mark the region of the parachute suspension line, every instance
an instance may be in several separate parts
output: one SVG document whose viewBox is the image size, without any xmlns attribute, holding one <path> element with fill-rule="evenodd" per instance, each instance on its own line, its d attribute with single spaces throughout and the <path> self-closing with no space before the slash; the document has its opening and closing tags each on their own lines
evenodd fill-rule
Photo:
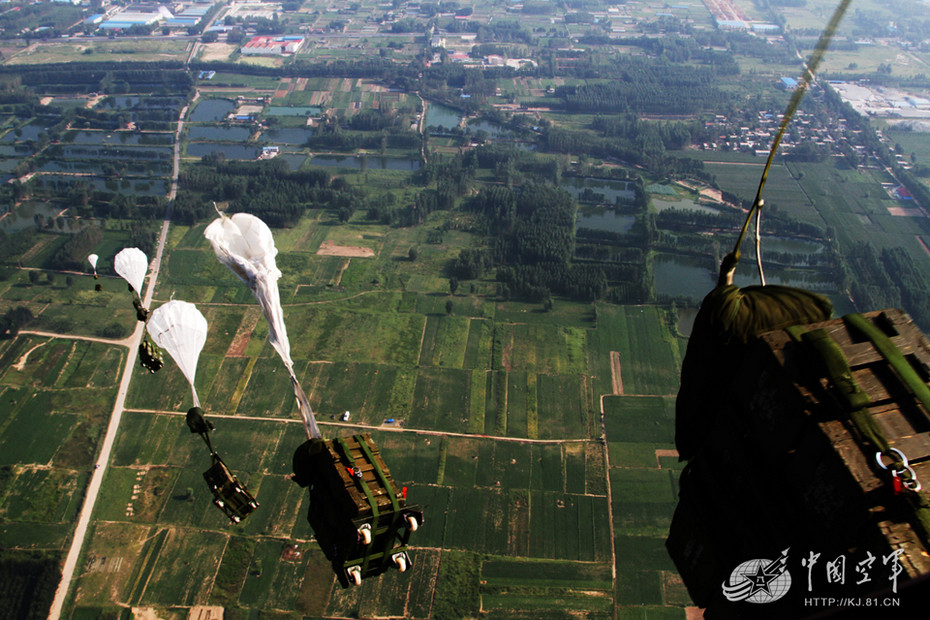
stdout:
<svg viewBox="0 0 930 620">
<path fill-rule="evenodd" d="M 307 396 L 296 377 L 292 365 L 285 364 L 289 374 L 300 414 L 304 424 L 306 434 L 308 439 L 322 439 L 322 435 L 317 424 Z"/>
<path fill-rule="evenodd" d="M 761 253 L 761 216 L 762 212 L 761 208 L 756 211 L 755 234 L 755 252 L 758 271 L 761 285 L 765 286 L 765 279 L 762 262 Z M 760 208 L 762 205 L 764 201 L 760 200 Z"/>
<path fill-rule="evenodd" d="M 789 103 L 767 159 L 754 200 L 740 232 L 732 254 L 737 262 L 740 256 L 739 250 L 754 214 L 759 214 L 764 204 L 761 196 L 773 160 L 785 132 L 803 97 L 813 80 L 817 69 L 849 5 L 852 0 L 842 0 L 822 33 L 814 50 L 805 66 L 801 79 L 793 94 Z M 758 232 L 759 219 L 757 215 L 757 236 Z M 761 261 L 759 255 L 757 250 L 757 261 Z"/>
</svg>

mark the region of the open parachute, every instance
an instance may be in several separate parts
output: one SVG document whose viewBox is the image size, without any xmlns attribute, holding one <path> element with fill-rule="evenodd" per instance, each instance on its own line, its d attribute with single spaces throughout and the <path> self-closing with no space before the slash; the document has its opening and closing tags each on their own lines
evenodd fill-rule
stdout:
<svg viewBox="0 0 930 620">
<path fill-rule="evenodd" d="M 96 269 L 99 258 L 97 254 L 91 254 L 87 257 L 89 263 L 92 267 L 94 279 L 98 280 L 99 277 Z M 95 286 L 95 290 L 99 291 L 103 289 L 98 282 Z"/>
<path fill-rule="evenodd" d="M 136 311 L 137 318 L 140 322 L 147 323 L 149 316 L 148 310 L 143 306 L 142 291 L 149 264 L 147 257 L 139 248 L 124 248 L 114 258 L 114 269 L 128 284 L 133 296 L 133 305 Z M 148 334 L 145 334 L 139 346 L 139 357 L 141 365 L 153 373 L 158 371 L 164 365 L 163 356 L 157 345 L 152 341 Z"/>
<path fill-rule="evenodd" d="M 139 320 L 144 321 L 147 310 L 143 307 L 141 297 L 145 276 L 148 270 L 148 261 L 145 253 L 137 248 L 124 248 L 114 258 L 114 271 L 127 281 L 134 295 L 134 302 Z"/>
<path fill-rule="evenodd" d="M 177 300 L 172 300 L 153 311 L 146 325 L 146 329 L 155 343 L 169 353 L 191 386 L 193 403 L 196 408 L 200 406 L 194 383 L 197 363 L 206 340 L 208 328 L 207 321 L 193 303 Z"/>
<path fill-rule="evenodd" d="M 191 386 L 193 406 L 187 413 L 186 420 L 190 431 L 200 435 L 208 447 L 211 457 L 211 467 L 204 473 L 204 477 L 214 497 L 214 504 L 221 509 L 232 522 L 237 523 L 260 505 L 246 488 L 229 469 L 212 445 L 209 434 L 215 427 L 205 419 L 195 387 L 196 367 L 208 333 L 207 321 L 194 304 L 178 300 L 172 300 L 154 310 L 146 324 L 147 331 L 157 345 L 167 351 Z"/>
<path fill-rule="evenodd" d="M 269 325 L 269 341 L 281 358 L 288 372 L 308 438 L 322 438 L 307 397 L 295 376 L 277 282 L 281 275 L 274 262 L 277 251 L 271 231 L 261 219 L 246 213 L 237 213 L 229 217 L 222 214 L 207 227 L 204 234 L 210 242 L 219 261 L 225 265 L 248 286 L 255 296 Z"/>
</svg>

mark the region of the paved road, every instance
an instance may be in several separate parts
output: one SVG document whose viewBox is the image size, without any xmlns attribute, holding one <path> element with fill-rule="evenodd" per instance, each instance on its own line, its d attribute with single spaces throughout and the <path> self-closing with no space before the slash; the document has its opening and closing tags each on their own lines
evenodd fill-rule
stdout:
<svg viewBox="0 0 930 620">
<path fill-rule="evenodd" d="M 117 396 L 104 439 L 85 497 L 71 544 L 62 569 L 62 577 L 57 589 L 49 614 L 49 620 L 59 620 L 81 552 L 93 511 L 108 464 L 124 409 L 125 401 L 131 379 L 134 373 L 138 350 L 144 331 L 144 323 L 137 322 L 135 330 L 130 338 L 113 344 L 124 344 L 129 346 L 127 361 L 122 374 Z M 151 274 L 142 305 L 149 308 L 158 277 L 170 220 L 170 210 L 162 227 L 155 257 L 151 265 Z M 173 175 L 169 199 L 169 206 L 176 195 L 179 170 L 179 136 L 183 127 L 183 120 L 188 109 L 186 105 L 181 111 L 176 132 Z"/>
</svg>

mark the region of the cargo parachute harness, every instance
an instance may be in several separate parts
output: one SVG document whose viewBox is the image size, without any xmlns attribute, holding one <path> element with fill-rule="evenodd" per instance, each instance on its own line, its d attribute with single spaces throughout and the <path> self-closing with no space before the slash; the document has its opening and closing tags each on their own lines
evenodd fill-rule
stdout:
<svg viewBox="0 0 930 620">
<path fill-rule="evenodd" d="M 764 185 L 778 145 L 813 76 L 850 1 L 840 2 L 805 67 L 766 162 L 756 194 L 733 250 L 722 259 L 716 287 L 702 300 L 687 347 L 676 405 L 675 443 L 681 460 L 687 462 L 680 478 L 679 499 L 666 544 L 693 600 L 715 618 L 740 617 L 741 610 L 723 596 L 733 568 L 752 558 L 774 558 L 790 547 L 799 555 L 818 550 L 825 558 L 858 551 L 895 558 L 902 570 L 902 582 L 926 586 L 930 570 L 930 456 L 930 344 L 904 312 L 892 309 L 832 319 L 833 306 L 827 298 L 803 289 L 765 284 L 761 255 L 761 221 Z M 737 287 L 733 282 L 743 240 L 755 220 L 755 253 L 761 286 Z M 794 617 L 785 607 L 759 605 L 759 618 Z M 804 587 L 797 587 L 782 604 L 800 606 Z M 869 585 L 847 593 L 865 596 Z"/>
</svg>

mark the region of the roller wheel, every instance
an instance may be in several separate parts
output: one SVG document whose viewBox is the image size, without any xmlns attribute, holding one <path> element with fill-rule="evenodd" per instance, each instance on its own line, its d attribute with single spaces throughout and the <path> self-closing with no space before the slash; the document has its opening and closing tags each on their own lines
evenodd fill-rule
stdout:
<svg viewBox="0 0 930 620">
<path fill-rule="evenodd" d="M 367 545 L 371 544 L 372 540 L 372 534 L 371 529 L 366 527 L 367 528 L 360 528 L 359 532 L 361 539 L 362 544 L 367 546 Z"/>
<path fill-rule="evenodd" d="M 411 515 L 407 515 L 406 520 L 408 525 L 408 529 L 412 532 L 417 531 L 419 524 L 416 518 Z"/>
<path fill-rule="evenodd" d="M 357 567 L 353 567 L 348 570 L 348 573 L 351 583 L 357 586 L 361 585 L 361 570 Z"/>
<path fill-rule="evenodd" d="M 400 554 L 393 556 L 393 560 L 399 571 L 400 572 L 405 572 L 407 568 L 407 564 L 406 559 L 403 555 Z"/>
</svg>

